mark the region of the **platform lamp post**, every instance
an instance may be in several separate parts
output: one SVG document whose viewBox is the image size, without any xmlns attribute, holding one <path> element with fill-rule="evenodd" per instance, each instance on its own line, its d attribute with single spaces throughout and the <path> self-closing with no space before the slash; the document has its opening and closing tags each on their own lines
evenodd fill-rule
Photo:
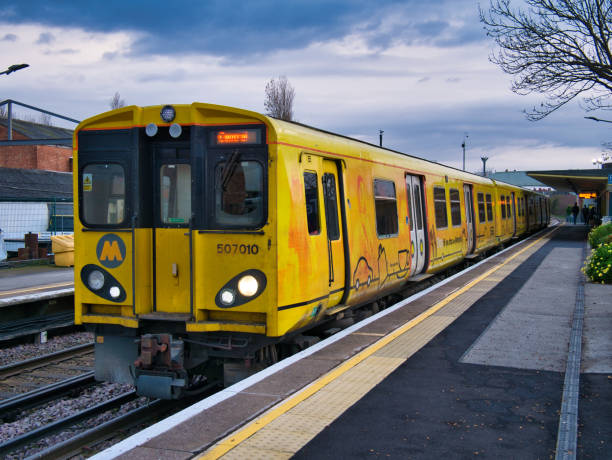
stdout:
<svg viewBox="0 0 612 460">
<path fill-rule="evenodd" d="M 15 64 L 10 66 L 5 70 L 0 73 L 0 75 L 8 75 L 21 69 L 29 67 L 29 64 L 21 63 L 23 64 Z M 10 101 L 8 103 L 7 114 L 8 128 L 7 126 L 8 132 L 8 140 L 12 140 L 12 105 Z"/>
<path fill-rule="evenodd" d="M 382 147 L 383 145 L 383 136 L 384 132 L 383 130 L 379 130 L 379 146 Z"/>
<path fill-rule="evenodd" d="M 465 155 L 467 138 L 469 137 L 467 133 L 465 133 L 464 139 L 461 145 L 462 146 L 463 154 L 463 166 L 462 168 L 464 172 L 465 170 Z"/>
<path fill-rule="evenodd" d="M 483 177 L 486 177 L 486 162 L 489 158 L 485 156 L 484 155 L 481 159 L 483 163 Z"/>
</svg>

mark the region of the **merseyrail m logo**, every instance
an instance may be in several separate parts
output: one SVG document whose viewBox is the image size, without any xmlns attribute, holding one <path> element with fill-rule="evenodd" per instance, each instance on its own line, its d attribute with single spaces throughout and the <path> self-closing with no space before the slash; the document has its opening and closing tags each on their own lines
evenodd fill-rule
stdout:
<svg viewBox="0 0 612 460">
<path fill-rule="evenodd" d="M 124 242 L 117 236 L 112 234 L 108 234 L 99 239 L 96 250 L 99 262 L 104 266 L 108 268 L 115 268 L 122 264 L 126 255 L 126 250 Z"/>
</svg>

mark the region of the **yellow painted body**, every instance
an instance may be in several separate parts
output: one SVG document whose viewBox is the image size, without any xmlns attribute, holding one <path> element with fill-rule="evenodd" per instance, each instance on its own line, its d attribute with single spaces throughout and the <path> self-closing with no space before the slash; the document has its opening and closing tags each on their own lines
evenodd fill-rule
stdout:
<svg viewBox="0 0 612 460">
<path fill-rule="evenodd" d="M 315 323 L 330 314 L 371 301 L 408 283 L 411 245 L 406 180 L 407 174 L 420 177 L 425 193 L 427 273 L 434 273 L 461 261 L 468 252 L 464 183 L 472 188 L 475 237 L 474 253 L 478 253 L 528 230 L 526 216 L 517 218 L 516 231 L 513 219 L 500 219 L 500 194 L 524 198 L 529 192 L 506 184 L 495 184 L 490 180 L 420 159 L 395 153 L 364 143 L 235 108 L 196 103 L 190 105 L 177 105 L 175 124 L 218 126 L 257 123 L 266 125 L 268 156 L 268 215 L 266 224 L 256 232 L 218 232 L 180 228 L 145 228 L 113 230 L 85 229 L 79 219 L 75 219 L 75 320 L 77 324 L 113 324 L 131 328 L 141 327 L 143 315 L 181 315 L 187 332 L 243 332 L 278 337 Z M 100 239 L 107 234 L 117 235 L 125 244 L 125 259 L 118 267 L 106 269 L 125 288 L 126 298 L 119 303 L 103 299 L 87 288 L 80 278 L 81 268 L 88 264 L 100 265 L 96 249 Z M 159 122 L 160 106 L 141 108 L 132 106 L 97 116 L 80 124 L 75 134 L 74 169 L 78 171 L 78 133 L 82 130 L 107 130 L 140 127 Z M 268 277 L 265 291 L 253 300 L 233 308 L 220 308 L 215 303 L 215 296 L 224 285 L 239 273 L 251 269 L 261 270 Z M 373 186 L 375 179 L 393 182 L 396 195 L 398 226 L 396 236 L 378 237 Z M 450 208 L 447 202 L 448 228 L 436 229 L 432 191 L 435 186 L 458 190 L 461 204 L 461 225 L 452 226 Z M 339 237 L 329 242 L 321 181 L 324 176 L 333 177 L 338 195 L 336 210 L 339 217 Z M 304 178 L 304 172 L 317 174 L 320 229 L 315 235 L 308 232 Z M 479 222 L 477 193 L 492 194 L 494 221 Z M 75 210 L 78 210 L 79 184 L 75 181 Z M 258 250 L 241 251 L 245 247 Z"/>
</svg>

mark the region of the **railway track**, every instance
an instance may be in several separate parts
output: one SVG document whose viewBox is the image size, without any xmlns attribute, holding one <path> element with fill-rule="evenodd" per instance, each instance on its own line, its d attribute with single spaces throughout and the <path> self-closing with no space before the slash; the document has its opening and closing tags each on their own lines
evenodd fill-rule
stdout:
<svg viewBox="0 0 612 460">
<path fill-rule="evenodd" d="M 94 349 L 94 344 L 84 344 L 54 353 L 0 367 L 0 403 L 26 393 L 45 393 L 44 387 L 57 387 L 57 383 L 88 374 L 93 377 Z"/>
</svg>

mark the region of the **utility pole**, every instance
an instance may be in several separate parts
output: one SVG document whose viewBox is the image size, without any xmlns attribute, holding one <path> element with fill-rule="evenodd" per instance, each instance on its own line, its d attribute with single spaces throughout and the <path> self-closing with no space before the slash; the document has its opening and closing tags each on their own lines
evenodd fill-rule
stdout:
<svg viewBox="0 0 612 460">
<path fill-rule="evenodd" d="M 465 158 L 466 142 L 468 137 L 469 137 L 467 133 L 465 133 L 464 139 L 461 145 L 463 150 L 463 166 L 462 168 L 464 172 L 465 170 Z"/>
<path fill-rule="evenodd" d="M 483 177 L 486 177 L 486 162 L 489 158 L 485 156 L 484 155 L 481 159 L 483 163 Z"/>
</svg>

